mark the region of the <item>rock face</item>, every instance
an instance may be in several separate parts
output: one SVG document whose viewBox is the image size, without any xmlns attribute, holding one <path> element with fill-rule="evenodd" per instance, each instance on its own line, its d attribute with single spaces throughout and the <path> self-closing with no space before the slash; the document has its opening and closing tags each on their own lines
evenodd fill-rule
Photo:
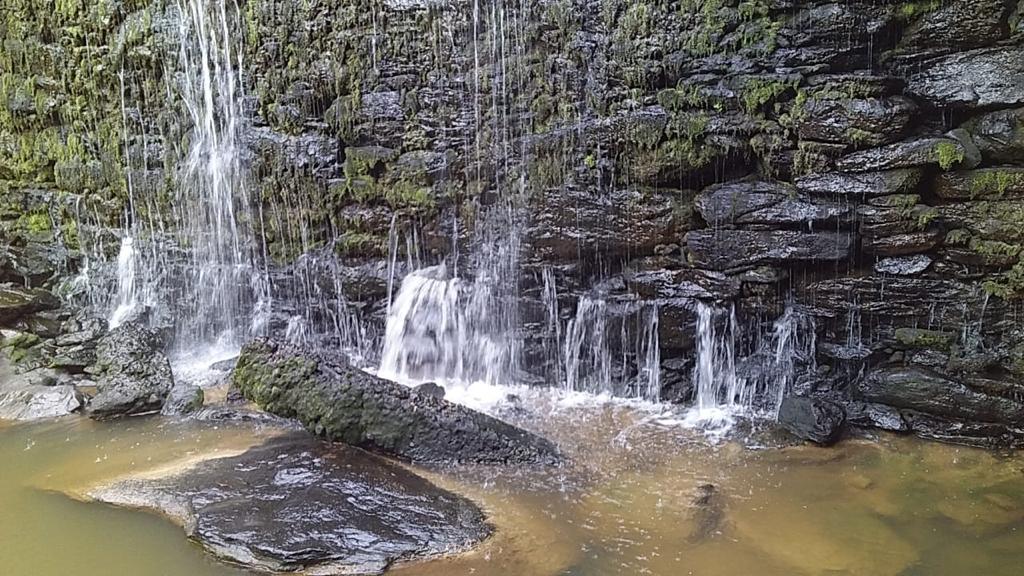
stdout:
<svg viewBox="0 0 1024 576">
<path fill-rule="evenodd" d="M 648 0 L 530 0 L 476 12 L 468 0 L 378 2 L 269 0 L 247 4 L 232 37 L 241 38 L 245 163 L 254 174 L 250 196 L 273 292 L 266 330 L 283 335 L 294 318 L 302 337 L 328 342 L 381 333 L 391 290 L 416 263 L 450 263 L 467 276 L 491 278 L 496 255 L 513 254 L 498 281 L 517 295 L 508 332 L 522 354 L 513 371 L 525 381 L 565 386 L 564 336 L 584 297 L 617 303 L 602 342 L 586 342 L 623 362 L 609 372 L 629 391 L 649 371 L 628 328 L 642 322 L 638 311 L 657 308 L 660 373 L 665 399 L 691 401 L 697 300 L 737 310 L 738 350 L 755 349 L 787 306 L 816 320 L 816 354 L 801 359 L 800 393 L 841 403 L 854 423 L 952 438 L 960 431 L 1000 438 L 1015 425 L 999 413 L 898 406 L 857 398 L 864 379 L 879 370 L 929 370 L 947 384 L 997 398 L 1024 373 L 1024 332 L 1012 321 L 1024 293 L 1024 203 L 1018 176 L 1024 167 L 1024 39 L 1019 2 L 1001 0 L 660 2 Z M 20 371 L 51 367 L 80 377 L 97 358 L 85 326 L 59 326 L 72 315 L 46 294 L 61 294 L 67 305 L 109 305 L 123 217 L 152 226 L 162 253 L 176 260 L 172 279 L 193 277 L 169 183 L 191 136 L 169 67 L 178 59 L 174 3 L 145 0 L 116 4 L 72 3 L 55 15 L 49 0 L 22 0 L 0 15 L 7 58 L 0 104 L 0 159 L 0 205 L 0 278 L 9 297 L 0 296 L 0 324 L 40 339 L 9 347 Z M 894 335 L 904 327 L 959 334 L 953 343 L 907 345 Z M 167 316 L 179 309 L 172 289 L 158 293 Z"/>
<path fill-rule="evenodd" d="M 317 442 L 300 433 L 273 439 L 238 456 L 203 462 L 188 470 L 160 479 L 129 479 L 93 491 L 90 496 L 102 502 L 131 507 L 150 509 L 166 514 L 185 525 L 188 536 L 222 559 L 256 570 L 318 574 L 380 574 L 397 561 L 424 559 L 466 551 L 491 533 L 480 510 L 470 501 L 441 489 L 401 467 L 353 448 Z"/>
<path fill-rule="evenodd" d="M 89 410 L 90 416 L 97 419 L 143 414 L 160 411 L 174 384 L 169 361 L 163 353 L 161 341 L 155 333 L 132 323 L 128 323 L 112 330 L 99 341 L 96 350 L 96 363 L 92 370 L 98 375 L 96 396 L 90 401 Z"/>
<path fill-rule="evenodd" d="M 233 381 L 247 397 L 271 413 L 298 419 L 317 435 L 416 462 L 456 462 L 521 464 L 526 463 L 553 464 L 561 460 L 557 450 L 549 441 L 488 416 L 428 394 L 420 394 L 405 386 L 375 377 L 340 360 L 259 339 L 245 346 L 233 374 Z"/>
</svg>

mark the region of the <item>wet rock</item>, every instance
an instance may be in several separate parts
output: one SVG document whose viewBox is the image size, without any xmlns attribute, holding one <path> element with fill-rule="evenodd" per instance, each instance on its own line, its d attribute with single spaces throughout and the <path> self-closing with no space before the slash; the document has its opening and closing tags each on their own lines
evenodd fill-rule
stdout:
<svg viewBox="0 0 1024 576">
<path fill-rule="evenodd" d="M 129 322 L 112 330 L 100 340 L 96 348 L 96 363 L 91 370 L 98 375 L 96 396 L 92 398 L 89 408 L 90 416 L 97 419 L 149 413 L 159 411 L 173 386 L 174 382 L 169 362 L 161 350 L 161 341 L 157 333 Z"/>
<path fill-rule="evenodd" d="M 161 409 L 161 415 L 182 415 L 194 412 L 202 408 L 204 401 L 204 392 L 200 387 L 193 384 L 182 382 L 178 382 L 171 388 Z"/>
<path fill-rule="evenodd" d="M 918 107 L 912 101 L 900 95 L 891 98 L 847 99 L 811 99 L 804 104 L 797 127 L 798 135 L 803 139 L 840 143 L 862 147 L 877 146 L 893 142 L 901 138 Z"/>
<path fill-rule="evenodd" d="M 909 193 L 915 190 L 921 178 L 921 169 L 911 168 L 877 172 L 812 174 L 798 178 L 795 183 L 798 190 L 811 194 L 838 196 L 854 195 L 865 196 L 878 196 Z"/>
<path fill-rule="evenodd" d="M 1018 46 L 1003 46 L 956 53 L 931 60 L 921 65 L 919 71 L 909 75 L 907 82 L 907 93 L 936 107 L 975 108 L 998 106 L 1004 107 L 1024 104 L 1024 51 Z"/>
<path fill-rule="evenodd" d="M 429 396 L 434 398 L 443 399 L 445 396 L 445 391 L 444 387 L 432 382 L 428 382 L 414 387 L 413 391 L 417 394 Z"/>
<path fill-rule="evenodd" d="M 942 173 L 937 176 L 933 188 L 935 194 L 944 199 L 965 200 L 1016 197 L 1024 196 L 1024 168 L 1011 166 L 1000 167 Z"/>
<path fill-rule="evenodd" d="M 233 380 L 248 398 L 269 412 L 299 419 L 315 434 L 416 462 L 554 463 L 561 459 L 557 450 L 549 441 L 488 416 L 438 398 L 416 394 L 408 387 L 376 377 L 348 364 L 346 360 L 306 351 L 269 341 L 258 340 L 245 345 L 233 375 Z"/>
<path fill-rule="evenodd" d="M 944 164 L 944 168 L 962 165 L 966 151 L 961 143 L 951 138 L 925 138 L 897 143 L 853 153 L 836 161 L 836 168 L 845 172 L 863 172 Z"/>
<path fill-rule="evenodd" d="M 678 235 L 686 229 L 686 222 L 682 221 L 680 211 L 676 210 L 678 195 L 652 189 L 617 190 L 609 193 L 572 188 L 547 190 L 531 204 L 532 222 L 527 238 L 535 257 L 545 261 L 575 261 L 581 258 L 588 260 L 599 254 L 603 257 L 651 254 L 657 246 Z"/>
<path fill-rule="evenodd" d="M 947 332 L 919 328 L 901 327 L 894 330 L 894 336 L 897 342 L 904 346 L 914 348 L 928 348 L 948 351 L 951 345 L 955 340 L 955 335 Z"/>
<path fill-rule="evenodd" d="M 762 224 L 776 226 L 801 225 L 809 228 L 830 222 L 848 222 L 852 220 L 853 208 L 847 203 L 836 203 L 799 195 L 793 187 L 783 183 L 754 180 L 744 180 L 712 186 L 701 192 L 695 200 L 696 207 L 705 221 L 712 227 L 735 225 Z"/>
<path fill-rule="evenodd" d="M 897 409 L 887 405 L 858 402 L 850 402 L 845 405 L 848 422 L 852 425 L 877 428 L 894 432 L 904 432 L 908 430 L 907 424 Z"/>
<path fill-rule="evenodd" d="M 84 344 L 57 348 L 54 352 L 50 362 L 51 367 L 60 369 L 68 372 L 77 374 L 85 372 L 87 368 L 94 364 L 96 360 L 95 344 Z"/>
<path fill-rule="evenodd" d="M 782 263 L 800 263 L 842 261 L 850 257 L 853 247 L 853 234 L 824 232 L 816 233 L 803 233 L 794 231 L 712 230 L 690 231 L 686 236 L 687 246 L 696 263 L 717 270 L 724 270 L 767 262 Z"/>
<path fill-rule="evenodd" d="M 937 229 L 879 237 L 866 237 L 862 239 L 861 247 L 865 253 L 878 256 L 902 256 L 927 252 L 939 244 L 943 236 L 942 232 Z"/>
<path fill-rule="evenodd" d="M 925 53 L 944 52 L 956 49 L 961 50 L 983 46 L 1005 37 L 1008 31 L 1004 23 L 1008 6 L 1006 0 L 952 0 L 943 3 L 917 17 L 904 32 L 900 42 L 899 52 L 903 55 L 921 52 Z"/>
<path fill-rule="evenodd" d="M 73 385 L 50 385 L 30 384 L 11 378 L 6 378 L 0 385 L 0 420 L 33 420 L 58 417 L 70 414 L 80 409 L 83 404 L 82 396 Z"/>
<path fill-rule="evenodd" d="M 991 163 L 1008 163 L 1019 162 L 1024 155 L 1024 108 L 1011 109 L 995 111 L 975 117 L 963 124 L 962 128 L 968 132 L 985 160 Z"/>
<path fill-rule="evenodd" d="M 837 404 L 820 399 L 789 396 L 784 399 L 779 410 L 778 421 L 784 428 L 799 438 L 820 444 L 827 445 L 833 444 L 841 435 L 846 419 L 846 414 L 842 407 Z"/>
<path fill-rule="evenodd" d="M 874 268 L 875 272 L 882 274 L 888 274 L 900 276 L 910 276 L 922 273 L 932 265 L 932 260 L 929 256 L 921 255 L 884 258 L 875 263 Z"/>
<path fill-rule="evenodd" d="M 37 288 L 23 288 L 8 284 L 9 285 L 0 285 L 0 325 L 11 325 L 26 316 L 41 311 L 59 309 L 60 301 L 51 293 L 45 290 Z"/>
<path fill-rule="evenodd" d="M 705 484 L 698 487 L 696 495 L 692 498 L 690 516 L 694 525 L 690 534 L 687 538 L 687 543 L 697 543 L 712 537 L 720 533 L 725 519 L 726 507 L 726 501 L 719 488 L 712 484 Z"/>
<path fill-rule="evenodd" d="M 273 439 L 238 456 L 206 461 L 169 477 L 124 480 L 92 491 L 90 497 L 110 504 L 149 509 L 165 514 L 183 524 L 189 537 L 220 558 L 255 570 L 317 574 L 379 574 L 399 560 L 426 559 L 466 551 L 491 533 L 481 511 L 468 500 L 441 489 L 404 468 L 354 448 L 321 443 L 300 433 Z"/>
<path fill-rule="evenodd" d="M 874 370 L 857 385 L 857 396 L 865 401 L 888 405 L 893 407 L 961 420 L 1008 424 L 1024 424 L 1024 403 L 1013 399 L 1024 397 L 1024 387 L 1005 383 L 995 386 L 996 390 L 985 390 L 977 383 L 969 385 L 965 382 L 954 380 L 932 371 L 916 367 L 891 367 Z"/>
<path fill-rule="evenodd" d="M 721 273 L 693 268 L 674 269 L 659 268 L 645 269 L 642 262 L 634 262 L 624 275 L 624 279 L 628 288 L 645 299 L 674 299 L 727 300 L 739 296 L 740 286 L 736 280 Z"/>
<path fill-rule="evenodd" d="M 218 405 L 204 406 L 189 414 L 190 419 L 217 423 L 221 422 L 244 423 L 296 431 L 304 429 L 296 421 L 265 412 L 254 407 Z"/>
</svg>

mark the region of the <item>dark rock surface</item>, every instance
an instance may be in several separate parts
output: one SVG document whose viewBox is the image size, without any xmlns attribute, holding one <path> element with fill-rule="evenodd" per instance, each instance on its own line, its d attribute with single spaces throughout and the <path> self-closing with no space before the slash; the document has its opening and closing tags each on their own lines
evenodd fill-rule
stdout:
<svg viewBox="0 0 1024 576">
<path fill-rule="evenodd" d="M 157 479 L 129 479 L 91 491 L 91 498 L 112 504 L 153 510 L 170 516 L 185 526 L 187 535 L 219 558 L 256 570 L 318 574 L 380 574 L 397 562 L 411 562 L 465 551 L 491 534 L 482 512 L 470 501 L 439 488 L 406 469 L 354 448 L 315 441 L 302 432 L 275 438 L 234 457 L 204 461 L 187 470 Z"/>
<path fill-rule="evenodd" d="M 89 416 L 99 419 L 156 412 L 160 410 L 174 385 L 173 375 L 167 358 L 162 351 L 162 342 L 156 333 L 135 324 L 129 323 L 116 328 L 100 339 L 96 348 L 96 363 L 91 370 L 98 375 L 96 396 L 91 399 L 89 406 Z"/>
<path fill-rule="evenodd" d="M 713 270 L 727 270 L 760 263 L 799 262 L 804 263 L 844 261 L 852 255 L 853 239 L 852 234 L 823 232 L 815 233 L 803 233 L 792 231 L 759 231 L 745 230 L 727 231 L 701 230 L 686 234 L 686 241 L 696 263 L 707 266 Z"/>
<path fill-rule="evenodd" d="M 339 359 L 267 341 L 258 340 L 245 345 L 233 375 L 233 380 L 247 397 L 271 413 L 299 419 L 316 435 L 416 462 L 459 462 L 521 464 L 526 463 L 553 464 L 561 460 L 557 448 L 547 440 L 488 416 L 430 395 L 418 394 L 408 387 L 378 378 Z"/>
<path fill-rule="evenodd" d="M 827 445 L 834 443 L 841 436 L 846 419 L 846 413 L 842 407 L 834 403 L 814 398 L 808 398 L 789 396 L 784 399 L 780 408 L 778 418 L 779 423 L 787 430 L 799 438 L 820 444 Z"/>
</svg>

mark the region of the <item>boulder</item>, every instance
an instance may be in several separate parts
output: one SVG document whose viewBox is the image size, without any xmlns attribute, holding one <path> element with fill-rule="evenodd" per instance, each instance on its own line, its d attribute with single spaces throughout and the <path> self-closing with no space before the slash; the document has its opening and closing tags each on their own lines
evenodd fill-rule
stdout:
<svg viewBox="0 0 1024 576">
<path fill-rule="evenodd" d="M 962 165 L 968 152 L 959 141 L 951 138 L 925 138 L 901 142 L 850 154 L 836 161 L 836 168 L 844 172 L 865 172 L 903 168 L 909 168 L 932 165 L 939 165 L 945 169 Z"/>
<path fill-rule="evenodd" d="M 191 468 L 160 477 L 129 478 L 90 491 L 89 497 L 109 504 L 148 509 L 168 516 L 185 526 L 187 535 L 219 558 L 259 572 L 301 572 L 307 574 L 380 574 L 397 561 L 432 558 L 466 551 L 492 533 L 480 509 L 469 500 L 439 488 L 405 468 L 351 447 L 323 443 L 298 432 L 277 437 L 238 456 L 204 461 Z"/>
<path fill-rule="evenodd" d="M 849 99 L 810 99 L 804 105 L 797 124 L 797 133 L 801 139 L 839 143 L 863 147 L 877 146 L 900 140 L 918 107 L 912 101 L 902 95 L 888 98 Z"/>
<path fill-rule="evenodd" d="M 54 310 L 60 307 L 60 302 L 51 292 L 37 288 L 25 288 L 9 284 L 0 286 L 0 325 L 5 326 L 13 325 L 17 321 L 30 314 L 47 310 Z"/>
<path fill-rule="evenodd" d="M 841 435 L 846 419 L 846 414 L 842 407 L 837 404 L 817 398 L 812 398 L 789 396 L 784 399 L 779 410 L 778 421 L 784 428 L 797 437 L 819 444 L 828 445 L 835 443 Z"/>
<path fill-rule="evenodd" d="M 204 399 L 204 392 L 200 387 L 194 384 L 185 382 L 176 382 L 169 392 L 165 401 L 161 409 L 161 415 L 167 415 L 174 416 L 187 414 L 195 412 L 203 407 Z"/>
<path fill-rule="evenodd" d="M 98 376 L 96 396 L 90 401 L 89 412 L 90 416 L 97 419 L 156 412 L 161 409 L 174 383 L 169 361 L 161 350 L 161 340 L 155 332 L 133 323 L 126 323 L 112 330 L 99 341 L 96 348 L 96 363 L 90 370 Z"/>
<path fill-rule="evenodd" d="M 557 463 L 561 458 L 552 442 L 494 418 L 433 396 L 415 393 L 411 388 L 379 378 L 349 364 L 344 358 L 333 357 L 266 340 L 255 340 L 244 347 L 232 376 L 234 382 L 247 398 L 269 412 L 286 417 L 296 418 L 317 435 L 416 462 L 535 463 Z"/>
<path fill-rule="evenodd" d="M 900 42 L 899 51 L 901 55 L 909 55 L 915 52 L 930 52 L 968 49 L 983 46 L 1005 37 L 1010 30 L 1004 25 L 1008 7 L 1006 0 L 948 0 L 927 11 L 916 19 L 904 32 Z"/>
<path fill-rule="evenodd" d="M 910 168 L 877 172 L 847 173 L 832 173 L 812 174 L 798 178 L 795 183 L 798 190 L 810 194 L 840 196 L 879 196 L 910 193 L 915 190 L 921 178 L 921 169 Z"/>
<path fill-rule="evenodd" d="M 785 230 L 764 231 L 746 230 L 700 230 L 689 232 L 686 236 L 687 246 L 695 263 L 717 270 L 725 270 L 767 262 L 792 264 L 843 261 L 851 256 L 854 243 L 853 233 L 818 232 L 807 233 Z"/>
<path fill-rule="evenodd" d="M 578 261 L 581 255 L 585 258 L 651 254 L 657 246 L 681 234 L 688 224 L 678 208 L 678 194 L 650 189 L 615 190 L 611 191 L 585 190 L 572 187 L 566 189 L 544 190 L 531 204 L 531 226 L 526 236 L 534 257 L 546 261 Z"/>
<path fill-rule="evenodd" d="M 705 221 L 712 227 L 718 228 L 723 226 L 761 224 L 771 226 L 801 226 L 811 228 L 830 222 L 850 223 L 853 218 L 853 207 L 848 203 L 838 203 L 800 195 L 793 187 L 784 183 L 755 180 L 742 180 L 712 186 L 701 192 L 695 200 L 696 207 Z"/>
<path fill-rule="evenodd" d="M 952 54 L 934 59 L 922 64 L 918 71 L 909 75 L 907 81 L 907 93 L 936 107 L 969 109 L 1000 106 L 1005 107 L 1024 104 L 1024 50 L 1018 45 L 985 48 Z"/>
</svg>

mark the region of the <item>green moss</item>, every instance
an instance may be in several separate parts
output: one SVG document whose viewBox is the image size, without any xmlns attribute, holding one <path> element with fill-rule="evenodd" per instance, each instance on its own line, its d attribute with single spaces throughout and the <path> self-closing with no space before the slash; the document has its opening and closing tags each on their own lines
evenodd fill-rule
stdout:
<svg viewBox="0 0 1024 576">
<path fill-rule="evenodd" d="M 782 94 L 795 87 L 793 82 L 752 77 L 745 82 L 741 91 L 740 98 L 743 109 L 750 114 L 761 110 L 764 106 L 777 100 Z"/>
<path fill-rule="evenodd" d="M 964 150 L 958 145 L 949 141 L 942 141 L 935 145 L 934 154 L 936 160 L 941 168 L 946 172 L 964 160 Z"/>
<path fill-rule="evenodd" d="M 1014 172 L 996 169 L 980 171 L 971 175 L 968 185 L 972 197 L 989 196 L 1001 197 L 1010 189 L 1024 189 L 1024 172 Z"/>
<path fill-rule="evenodd" d="M 920 16 L 934 11 L 940 8 L 942 4 L 941 0 L 919 0 L 917 1 L 903 2 L 896 7 L 896 15 L 901 21 L 908 22 L 915 19 Z"/>
<path fill-rule="evenodd" d="M 904 346 L 914 348 L 923 348 L 941 350 L 948 350 L 954 339 L 953 335 L 944 332 L 913 328 L 898 328 L 895 332 L 895 340 Z"/>
<path fill-rule="evenodd" d="M 22 217 L 22 223 L 25 229 L 34 233 L 40 233 L 50 231 L 52 227 L 52 223 L 48 214 L 44 213 L 34 213 Z"/>
</svg>

